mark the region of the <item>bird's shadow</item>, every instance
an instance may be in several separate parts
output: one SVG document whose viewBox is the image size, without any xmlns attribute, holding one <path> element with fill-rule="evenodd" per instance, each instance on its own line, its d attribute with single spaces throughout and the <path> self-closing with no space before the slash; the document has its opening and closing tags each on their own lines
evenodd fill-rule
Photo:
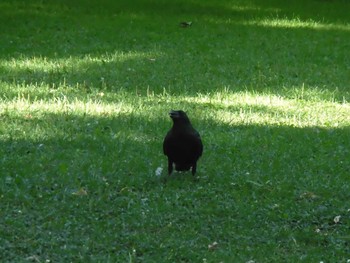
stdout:
<svg viewBox="0 0 350 263">
<path fill-rule="evenodd" d="M 163 175 L 160 177 L 160 181 L 164 184 L 176 184 L 181 183 L 181 184 L 190 182 L 197 183 L 200 181 L 200 176 L 196 175 L 194 176 L 189 172 L 174 172 L 170 175 L 166 174 L 167 175 Z"/>
</svg>

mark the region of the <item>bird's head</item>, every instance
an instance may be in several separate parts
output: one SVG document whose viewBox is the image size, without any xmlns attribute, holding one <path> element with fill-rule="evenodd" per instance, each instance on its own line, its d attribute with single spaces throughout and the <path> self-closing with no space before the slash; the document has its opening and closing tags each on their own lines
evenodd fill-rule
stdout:
<svg viewBox="0 0 350 263">
<path fill-rule="evenodd" d="M 171 110 L 169 113 L 170 118 L 172 119 L 174 123 L 188 123 L 190 122 L 188 117 L 186 113 L 184 111 L 180 110 Z"/>
<path fill-rule="evenodd" d="M 172 119 L 183 118 L 185 118 L 183 117 L 187 118 L 187 116 L 185 112 L 181 110 L 171 110 L 169 113 L 169 114 Z"/>
</svg>

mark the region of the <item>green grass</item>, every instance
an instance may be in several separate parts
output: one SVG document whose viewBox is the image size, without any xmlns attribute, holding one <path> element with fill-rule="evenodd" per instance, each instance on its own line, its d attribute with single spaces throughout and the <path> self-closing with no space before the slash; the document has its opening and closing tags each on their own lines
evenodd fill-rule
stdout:
<svg viewBox="0 0 350 263">
<path fill-rule="evenodd" d="M 80 1 L 2 0 L 0 6 L 0 262 L 328 262 L 349 262 L 350 196 L 349 173 L 350 155 L 350 22 L 348 1 L 264 1 L 260 0 L 238 1 L 155 0 L 121 1 Z M 171 124 L 169 109 L 184 109 L 202 136 L 205 151 L 198 164 L 198 181 L 194 181 L 190 173 L 175 173 L 168 179 L 166 173 L 166 159 L 162 152 L 162 141 Z M 192 21 L 193 25 L 185 30 L 177 25 L 182 21 Z M 164 168 L 160 177 L 155 174 L 159 167 Z"/>
</svg>

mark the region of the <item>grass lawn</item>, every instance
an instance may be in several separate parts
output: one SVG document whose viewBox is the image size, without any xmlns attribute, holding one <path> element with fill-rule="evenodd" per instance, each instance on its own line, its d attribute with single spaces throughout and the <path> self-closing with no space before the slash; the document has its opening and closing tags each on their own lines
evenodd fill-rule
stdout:
<svg viewBox="0 0 350 263">
<path fill-rule="evenodd" d="M 36 0 L 1 0 L 0 5 L 0 262 L 298 262 L 349 262 L 350 254 L 350 2 L 345 0 L 278 1 L 274 0 L 173 0 L 100 1 Z M 166 173 L 166 158 L 162 152 L 162 140 L 172 124 L 168 114 L 171 109 L 184 109 L 203 138 L 204 153 L 198 164 L 198 180 L 193 180 L 191 173 L 174 173 L 169 179 Z M 193 22 L 187 29 L 179 26 L 181 21 Z M 158 168 L 163 168 L 162 175 L 156 175 Z"/>
</svg>

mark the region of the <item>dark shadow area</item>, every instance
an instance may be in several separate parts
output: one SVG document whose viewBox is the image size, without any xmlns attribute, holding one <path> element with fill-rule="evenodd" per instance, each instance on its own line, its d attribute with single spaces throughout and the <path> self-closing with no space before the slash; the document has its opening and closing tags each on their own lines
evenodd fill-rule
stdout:
<svg viewBox="0 0 350 263">
<path fill-rule="evenodd" d="M 190 182 L 191 174 L 177 174 L 164 185 L 163 180 L 155 176 L 155 168 L 167 164 L 162 152 L 162 139 L 171 124 L 167 117 L 154 119 L 144 116 L 121 114 L 115 117 L 99 117 L 70 114 L 47 114 L 37 117 L 34 112 L 32 117 L 17 117 L 17 125 L 21 128 L 3 136 L 0 142 L 0 179 L 1 207 L 7 212 L 1 219 L 0 229 L 6 241 L 3 245 L 5 258 L 28 258 L 28 251 L 56 259 L 63 244 L 67 244 L 68 258 L 75 254 L 75 249 L 84 246 L 86 238 L 95 239 L 89 250 L 89 255 L 124 253 L 138 242 L 133 235 L 143 233 L 158 241 L 163 228 L 160 224 L 168 224 L 169 208 L 177 216 L 171 221 L 181 225 L 196 216 L 203 220 L 200 224 L 205 227 L 215 222 L 223 224 L 247 222 L 243 227 L 229 226 L 229 232 L 214 231 L 225 246 L 225 239 L 233 240 L 237 233 L 251 237 L 252 241 L 240 239 L 238 244 L 247 243 L 254 245 L 270 241 L 262 238 L 262 233 L 278 227 L 290 234 L 297 235 L 300 246 L 309 248 L 316 246 L 320 240 L 326 240 L 322 247 L 326 249 L 340 248 L 347 249 L 347 243 L 339 237 L 346 234 L 349 226 L 345 215 L 340 224 L 330 226 L 327 222 L 348 209 L 349 191 L 348 178 L 349 166 L 350 128 L 328 129 L 318 127 L 296 128 L 284 126 L 227 125 L 214 121 L 208 116 L 192 119 L 193 123 L 200 132 L 204 143 L 204 154 L 198 164 L 199 182 Z M 197 208 L 196 198 L 204 198 L 213 204 L 218 194 L 228 200 L 232 200 L 232 208 L 203 206 L 203 200 Z M 142 213 L 142 202 L 151 203 L 148 207 L 158 213 L 145 218 Z M 167 193 L 174 197 L 176 192 L 193 201 L 178 197 L 173 208 L 169 203 Z M 321 237 L 309 234 L 319 226 L 330 233 Z M 287 236 L 275 236 L 281 247 L 289 248 Z M 146 255 L 151 253 L 148 249 L 159 245 L 147 243 L 140 251 Z M 50 244 L 50 250 L 43 252 L 42 247 Z M 168 213 L 159 218 L 161 209 Z M 18 231 L 24 224 L 26 231 Z M 249 228 L 249 222 L 256 222 Z M 319 196 L 314 201 L 313 194 Z"/>
</svg>

